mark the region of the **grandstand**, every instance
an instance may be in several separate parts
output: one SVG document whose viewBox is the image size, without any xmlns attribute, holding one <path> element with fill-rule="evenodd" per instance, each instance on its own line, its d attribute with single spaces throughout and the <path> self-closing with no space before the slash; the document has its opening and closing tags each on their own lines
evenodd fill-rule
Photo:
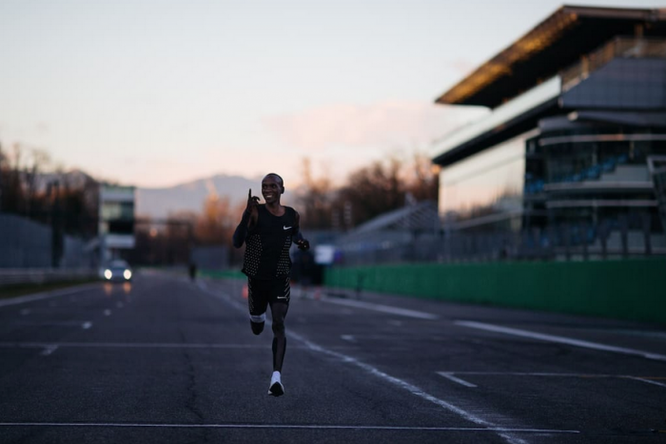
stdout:
<svg viewBox="0 0 666 444">
<path fill-rule="evenodd" d="M 501 242 L 490 242 L 486 256 L 575 258 L 666 254 L 663 157 L 666 153 L 666 9 L 606 8 L 563 6 L 436 99 L 436 104 L 487 107 L 490 112 L 481 119 L 447 135 L 432 145 L 431 158 L 441 167 L 439 209 L 443 224 L 442 232 L 454 239 L 487 237 L 505 239 Z"/>
</svg>

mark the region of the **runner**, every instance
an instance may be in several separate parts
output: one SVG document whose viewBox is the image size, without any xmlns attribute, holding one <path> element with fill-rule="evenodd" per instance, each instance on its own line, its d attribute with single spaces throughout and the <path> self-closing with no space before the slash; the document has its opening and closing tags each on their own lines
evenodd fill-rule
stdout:
<svg viewBox="0 0 666 444">
<path fill-rule="evenodd" d="M 284 395 L 284 387 L 281 380 L 282 367 L 286 349 L 285 320 L 289 306 L 291 261 L 289 253 L 293 240 L 301 250 L 309 250 L 309 243 L 299 231 L 300 216 L 293 208 L 282 205 L 280 201 L 285 189 L 283 180 L 278 174 L 270 173 L 262 179 L 262 194 L 266 204 L 259 204 L 259 197 L 252 196 L 251 188 L 248 193 L 247 205 L 240 222 L 233 235 L 234 247 L 239 248 L 245 243 L 246 247 L 242 272 L 248 276 L 248 300 L 251 330 L 257 336 L 264 330 L 267 306 L 271 307 L 273 338 L 272 344 L 273 360 L 273 370 L 268 395 L 279 396 Z"/>
</svg>

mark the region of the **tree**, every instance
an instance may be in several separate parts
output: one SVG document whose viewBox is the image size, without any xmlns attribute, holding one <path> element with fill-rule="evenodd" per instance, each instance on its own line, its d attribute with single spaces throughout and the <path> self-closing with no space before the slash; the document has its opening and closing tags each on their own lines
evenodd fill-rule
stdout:
<svg viewBox="0 0 666 444">
<path fill-rule="evenodd" d="M 5 212 L 14 213 L 23 213 L 24 191 L 21 183 L 20 170 L 21 148 L 19 144 L 15 144 L 13 148 L 13 157 L 8 153 L 3 152 L 0 158 L 0 188 L 2 192 L 0 196 L 0 209 Z"/>
<path fill-rule="evenodd" d="M 376 161 L 369 166 L 357 170 L 350 175 L 346 185 L 340 189 L 334 207 L 339 214 L 343 214 L 344 223 L 346 228 L 351 228 L 391 210 L 396 209 L 404 205 L 406 188 L 400 177 L 401 163 L 397 157 L 391 157 L 383 161 Z"/>
<path fill-rule="evenodd" d="M 197 218 L 195 226 L 195 235 L 196 239 L 199 244 L 214 245 L 231 245 L 231 238 L 235 227 L 234 222 L 235 215 L 239 214 L 244 210 L 234 211 L 232 213 L 230 202 L 228 197 L 221 198 L 214 194 L 208 196 L 204 202 L 201 215 Z"/>
<path fill-rule="evenodd" d="M 351 173 L 340 187 L 334 189 L 333 182 L 326 175 L 316 180 L 312 175 L 310 159 L 305 158 L 303 162 L 303 171 L 304 185 L 298 189 L 298 197 L 304 217 L 304 227 L 308 229 L 350 229 L 384 213 L 400 208 L 407 203 L 428 200 L 437 201 L 438 193 L 438 169 L 432 165 L 429 157 L 416 149 L 406 161 L 399 153 L 395 153 L 382 160 L 375 161 L 368 166 L 359 168 Z"/>
<path fill-rule="evenodd" d="M 417 202 L 428 200 L 438 202 L 439 186 L 439 167 L 433 164 L 428 155 L 420 151 L 414 151 L 411 164 L 407 164 L 405 175 L 406 189 Z"/>
<path fill-rule="evenodd" d="M 302 176 L 304 181 L 303 185 L 298 190 L 297 194 L 300 205 L 299 210 L 303 215 L 303 227 L 307 229 L 323 229 L 330 228 L 332 224 L 332 204 L 334 196 L 334 192 L 331 179 L 325 175 L 319 179 L 315 179 L 312 174 L 311 163 L 309 158 L 304 158 L 302 166 L 303 170 Z"/>
</svg>

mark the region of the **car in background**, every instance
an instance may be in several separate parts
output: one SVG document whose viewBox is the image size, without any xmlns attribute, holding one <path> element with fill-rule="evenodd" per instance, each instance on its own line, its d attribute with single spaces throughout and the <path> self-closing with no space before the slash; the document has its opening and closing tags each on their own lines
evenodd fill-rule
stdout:
<svg viewBox="0 0 666 444">
<path fill-rule="evenodd" d="M 116 282 L 130 282 L 132 279 L 133 273 L 131 268 L 127 262 L 123 260 L 113 260 L 104 268 L 103 273 L 103 277 L 105 281 Z"/>
</svg>

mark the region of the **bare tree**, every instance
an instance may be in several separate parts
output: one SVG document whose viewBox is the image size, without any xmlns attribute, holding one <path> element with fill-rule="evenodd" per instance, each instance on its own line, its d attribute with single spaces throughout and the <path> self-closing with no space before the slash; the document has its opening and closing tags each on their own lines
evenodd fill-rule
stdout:
<svg viewBox="0 0 666 444">
<path fill-rule="evenodd" d="M 401 163 L 397 157 L 392 157 L 382 161 L 376 161 L 368 167 L 361 168 L 350 174 L 346 185 L 341 188 L 337 197 L 335 205 L 335 210 L 342 214 L 345 221 L 346 228 L 350 228 L 373 218 L 381 214 L 398 208 L 404 205 L 405 199 L 405 186 L 400 177 Z"/>
<path fill-rule="evenodd" d="M 235 217 L 242 213 L 243 209 L 236 211 L 232 211 L 231 205 L 228 197 L 221 198 L 216 195 L 209 195 L 204 202 L 202 212 L 196 220 L 195 231 L 195 235 L 198 243 L 210 245 L 231 245 L 231 240 L 234 228 Z"/>
<path fill-rule="evenodd" d="M 326 174 L 317 179 L 313 177 L 310 158 L 304 158 L 302 165 L 303 184 L 297 192 L 298 200 L 300 204 L 299 211 L 303 213 L 303 227 L 307 229 L 323 229 L 330 228 L 332 223 L 332 204 L 335 192 L 332 186 L 332 181 Z"/>
<path fill-rule="evenodd" d="M 426 153 L 417 150 L 412 153 L 412 161 L 406 165 L 404 177 L 407 191 L 418 202 L 426 200 L 437 202 L 439 190 L 439 168 L 433 164 L 430 158 Z"/>
</svg>

